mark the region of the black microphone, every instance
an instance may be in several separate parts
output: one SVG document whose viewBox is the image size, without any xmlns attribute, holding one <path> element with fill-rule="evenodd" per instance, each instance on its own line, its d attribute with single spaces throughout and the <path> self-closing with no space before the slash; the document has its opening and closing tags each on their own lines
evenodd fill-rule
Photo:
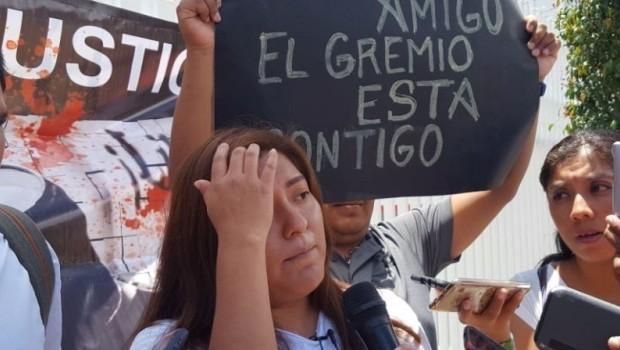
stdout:
<svg viewBox="0 0 620 350">
<path fill-rule="evenodd" d="M 394 350 L 399 344 L 391 324 L 386 308 L 385 303 L 373 285 L 369 282 L 360 282 L 347 289 L 343 294 L 344 311 L 347 318 L 361 337 L 365 344 L 368 350 Z"/>
</svg>

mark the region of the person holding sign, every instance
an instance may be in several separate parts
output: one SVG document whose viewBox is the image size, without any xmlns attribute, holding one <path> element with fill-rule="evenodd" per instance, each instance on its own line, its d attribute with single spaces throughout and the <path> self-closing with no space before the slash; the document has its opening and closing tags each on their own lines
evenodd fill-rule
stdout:
<svg viewBox="0 0 620 350">
<path fill-rule="evenodd" d="M 333 240 L 335 253 L 331 256 L 331 273 L 337 278 L 349 283 L 372 281 L 376 286 L 391 289 L 408 302 L 420 319 L 433 347 L 436 348 L 435 326 L 428 305 L 429 288 L 409 280 L 411 274 L 433 276 L 458 258 L 516 193 L 529 161 L 532 150 L 536 126 L 535 122 L 531 127 L 526 141 L 515 163 L 502 185 L 490 190 L 472 193 L 456 194 L 449 199 L 422 209 L 416 209 L 393 220 L 371 227 L 370 222 L 373 205 L 373 200 L 344 203 L 325 204 L 323 210 L 327 231 Z M 182 0 L 177 10 L 179 25 L 187 46 L 187 57 L 183 82 L 183 92 L 178 100 L 173 123 L 169 169 L 171 178 L 176 178 L 181 164 L 189 153 L 213 135 L 214 66 L 213 61 L 215 47 L 214 24 L 221 20 L 218 10 L 218 4 L 214 1 Z M 559 41 L 534 19 L 526 19 L 524 26 L 531 36 L 528 46 L 532 54 L 538 61 L 539 74 L 538 79 L 542 82 L 554 65 L 560 46 Z M 469 321 L 496 319 L 484 314 L 468 316 Z M 506 301 L 498 295 L 498 304 L 503 305 Z"/>
</svg>

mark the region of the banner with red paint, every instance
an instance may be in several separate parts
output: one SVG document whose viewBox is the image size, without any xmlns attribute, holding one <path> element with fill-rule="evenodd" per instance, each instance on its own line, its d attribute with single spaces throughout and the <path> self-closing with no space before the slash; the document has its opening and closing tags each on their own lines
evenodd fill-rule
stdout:
<svg viewBox="0 0 620 350">
<path fill-rule="evenodd" d="M 107 202 L 105 215 L 87 215 L 86 230 L 89 240 L 110 237 L 132 237 L 147 228 L 151 235 L 161 231 L 163 223 L 152 227 L 149 214 L 158 212 L 166 194 L 165 171 L 170 120 L 175 98 L 179 91 L 179 72 L 185 57 L 184 47 L 176 24 L 93 2 L 80 0 L 1 0 L 0 23 L 3 23 L 2 48 L 7 75 L 5 97 L 11 117 L 6 131 L 9 145 L 4 167 L 18 166 L 25 173 L 39 178 L 37 189 L 44 192 L 44 182 L 51 182 L 66 192 L 68 199 L 84 212 L 101 211 L 90 207 Z M 55 246 L 65 264 L 79 263 L 93 259 L 66 246 Z M 59 222 L 52 217 L 63 212 L 54 201 L 44 201 L 57 205 L 32 214 L 39 222 Z M 90 252 L 105 263 L 114 261 L 107 247 Z M 33 198 L 18 196 L 18 202 L 33 202 Z M 66 239 L 52 235 L 48 238 L 52 243 Z M 18 191 L 20 183 L 11 183 L 11 190 Z M 26 203 L 20 203 L 19 207 L 33 211 Z M 123 200 L 115 200 L 119 193 L 126 193 Z M 111 222 L 100 222 L 100 217 Z"/>
<path fill-rule="evenodd" d="M 146 297 L 135 299 L 153 282 L 155 261 L 165 224 L 164 211 L 168 194 L 167 167 L 172 110 L 180 88 L 179 73 L 185 58 L 184 45 L 176 24 L 87 0 L 0 0 L 0 36 L 7 75 L 5 97 L 10 115 L 5 131 L 8 146 L 0 169 L 0 201 L 24 211 L 35 220 L 60 258 L 63 284 L 63 349 L 84 348 L 120 348 L 143 311 L 135 303 L 143 303 Z"/>
</svg>

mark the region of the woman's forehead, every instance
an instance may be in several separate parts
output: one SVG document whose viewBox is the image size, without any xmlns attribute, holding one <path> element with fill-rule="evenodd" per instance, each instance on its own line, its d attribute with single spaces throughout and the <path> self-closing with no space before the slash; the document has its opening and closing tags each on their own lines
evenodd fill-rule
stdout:
<svg viewBox="0 0 620 350">
<path fill-rule="evenodd" d="M 276 170 L 275 179 L 276 183 L 280 182 L 284 183 L 291 179 L 296 178 L 303 175 L 299 170 L 288 157 L 283 154 L 278 152 L 278 156 Z M 262 154 L 259 160 L 259 171 L 261 174 L 263 170 L 266 163 L 268 153 L 266 152 Z"/>
</svg>

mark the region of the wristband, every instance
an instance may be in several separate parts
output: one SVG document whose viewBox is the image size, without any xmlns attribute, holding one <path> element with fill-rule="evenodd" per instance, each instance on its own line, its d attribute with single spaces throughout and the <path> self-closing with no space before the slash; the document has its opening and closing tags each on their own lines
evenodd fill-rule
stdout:
<svg viewBox="0 0 620 350">
<path fill-rule="evenodd" d="M 512 335 L 511 338 L 507 340 L 500 343 L 501 346 L 506 350 L 515 350 L 515 346 L 514 341 Z"/>
</svg>

